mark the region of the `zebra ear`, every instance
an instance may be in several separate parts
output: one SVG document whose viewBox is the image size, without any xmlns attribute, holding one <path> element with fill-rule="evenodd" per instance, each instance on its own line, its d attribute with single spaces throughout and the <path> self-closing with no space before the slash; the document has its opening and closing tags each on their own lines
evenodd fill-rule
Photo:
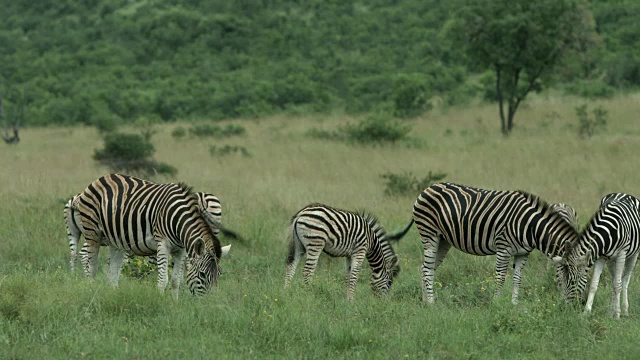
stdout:
<svg viewBox="0 0 640 360">
<path fill-rule="evenodd" d="M 222 252 L 221 254 L 221 258 L 227 257 L 231 247 L 231 244 L 230 244 L 226 246 L 224 246 L 221 248 Z"/>
<path fill-rule="evenodd" d="M 555 256 L 551 259 L 557 264 L 562 265 L 566 264 L 566 261 L 560 256 Z"/>
<path fill-rule="evenodd" d="M 194 251 L 197 256 L 202 256 L 204 252 L 205 246 L 204 247 L 204 242 L 201 238 L 197 238 L 193 243 L 192 248 L 193 246 Z"/>
</svg>

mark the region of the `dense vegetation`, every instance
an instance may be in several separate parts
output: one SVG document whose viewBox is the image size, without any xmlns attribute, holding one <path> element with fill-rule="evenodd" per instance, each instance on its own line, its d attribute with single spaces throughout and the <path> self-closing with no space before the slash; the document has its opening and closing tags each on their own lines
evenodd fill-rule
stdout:
<svg viewBox="0 0 640 360">
<path fill-rule="evenodd" d="M 338 109 L 354 112 L 384 110 L 396 116 L 412 116 L 429 109 L 435 100 L 449 104 L 463 103 L 475 95 L 495 99 L 494 80 L 480 68 L 451 39 L 451 25 L 459 15 L 459 1 L 412 0 L 402 1 L 374 0 L 361 2 L 264 0 L 256 1 L 147 0 L 37 1 L 17 0 L 4 4 L 0 16 L 0 85 L 4 92 L 6 113 L 18 104 L 24 91 L 26 99 L 25 122 L 31 125 L 130 122 L 142 117 L 149 121 L 183 119 L 214 119 L 261 116 L 284 112 L 327 112 Z M 565 60 L 551 80 L 571 92 L 589 96 L 610 96 L 614 90 L 640 86 L 640 3 L 620 0 L 592 1 L 584 10 L 592 13 L 597 33 L 593 47 Z"/>
</svg>

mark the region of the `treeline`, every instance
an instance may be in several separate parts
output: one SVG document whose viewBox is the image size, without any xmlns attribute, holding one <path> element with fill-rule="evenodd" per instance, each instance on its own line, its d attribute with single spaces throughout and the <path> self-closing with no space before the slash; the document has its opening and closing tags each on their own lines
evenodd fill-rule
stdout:
<svg viewBox="0 0 640 360">
<path fill-rule="evenodd" d="M 137 120 L 214 119 L 261 116 L 284 112 L 326 112 L 338 108 L 353 113 L 383 110 L 398 116 L 411 116 L 429 109 L 434 98 L 451 105 L 463 103 L 476 96 L 492 97 L 490 76 L 479 74 L 473 60 L 467 58 L 450 40 L 449 25 L 455 16 L 459 1 L 415 0 L 330 1 L 260 0 L 223 1 L 219 0 L 80 0 L 38 1 L 15 0 L 4 4 L 0 16 L 0 81 L 6 114 L 25 97 L 25 121 L 31 125 L 99 124 Z M 567 91 L 587 96 L 609 96 L 616 90 L 640 87 L 640 1 L 592 1 L 590 6 L 598 33 L 597 46 L 573 59 L 568 59 L 554 75 L 553 80 Z"/>
</svg>

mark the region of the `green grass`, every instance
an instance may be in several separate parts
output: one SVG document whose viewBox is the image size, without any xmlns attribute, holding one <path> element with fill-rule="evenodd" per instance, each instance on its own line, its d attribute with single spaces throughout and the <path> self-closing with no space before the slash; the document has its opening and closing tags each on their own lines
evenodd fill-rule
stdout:
<svg viewBox="0 0 640 360">
<path fill-rule="evenodd" d="M 492 299 L 494 257 L 474 257 L 452 250 L 436 274 L 435 305 L 421 304 L 420 279 L 421 245 L 415 228 L 396 246 L 403 270 L 387 296 L 376 298 L 369 288 L 370 269 L 362 270 L 354 303 L 345 302 L 344 260 L 322 257 L 312 285 L 307 289 L 301 282 L 301 265 L 290 289 L 282 289 L 286 250 L 285 231 L 291 215 L 313 200 L 348 209 L 366 208 L 379 217 L 389 232 L 401 229 L 410 218 L 414 196 L 385 196 L 382 174 L 410 172 L 420 177 L 431 171 L 448 173 L 446 180 L 491 189 L 521 189 L 536 193 L 550 202 L 565 202 L 575 207 L 583 225 L 597 207 L 601 197 L 612 190 L 640 194 L 637 151 L 640 147 L 640 123 L 636 122 L 638 95 L 601 102 L 611 113 L 607 130 L 587 140 L 579 139 L 574 109 L 581 101 L 569 98 L 533 98 L 517 117 L 517 128 L 510 138 L 501 137 L 494 105 L 437 112 L 409 122 L 414 129 L 410 136 L 423 145 L 417 148 L 401 144 L 372 147 L 312 139 L 305 135 L 309 128 L 331 129 L 348 119 L 340 117 L 273 118 L 243 123 L 248 132 L 242 139 L 176 139 L 171 136 L 174 125 L 161 126 L 153 139 L 158 160 L 176 166 L 180 175 L 173 181 L 185 181 L 200 190 L 218 194 L 224 205 L 223 223 L 248 239 L 249 245 L 234 244 L 231 257 L 225 260 L 219 286 L 204 298 L 193 298 L 185 288 L 177 301 L 155 289 L 155 274 L 142 280 L 122 276 L 119 289 L 108 287 L 104 273 L 107 250 L 102 251 L 100 272 L 95 282 L 69 274 L 68 247 L 62 216 L 63 201 L 106 172 L 90 159 L 94 149 L 102 144 L 96 131 L 86 128 L 24 129 L 20 145 L 3 147 L 0 159 L 0 310 L 0 358 L 284 358 L 426 358 L 445 359 L 478 358 L 638 358 L 640 282 L 636 276 L 630 286 L 630 317 L 615 322 L 609 315 L 610 283 L 606 270 L 590 316 L 582 316 L 580 309 L 565 304 L 553 286 L 553 271 L 541 254 L 533 253 L 524 271 L 520 305 L 510 304 L 510 279 L 499 299 Z M 211 157 L 207 149 L 212 145 L 244 146 L 253 157 Z"/>
</svg>

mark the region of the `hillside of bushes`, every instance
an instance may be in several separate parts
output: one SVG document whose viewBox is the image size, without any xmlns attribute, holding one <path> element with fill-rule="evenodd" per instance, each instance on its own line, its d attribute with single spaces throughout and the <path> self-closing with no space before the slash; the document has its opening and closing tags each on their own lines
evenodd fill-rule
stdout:
<svg viewBox="0 0 640 360">
<path fill-rule="evenodd" d="M 337 109 L 351 113 L 385 110 L 400 116 L 409 116 L 428 110 L 434 97 L 446 105 L 461 104 L 487 93 L 491 83 L 483 80 L 483 72 L 451 42 L 448 25 L 457 14 L 458 1 L 414 0 L 401 1 L 379 0 L 353 2 L 273 0 L 250 1 L 190 0 L 134 0 L 38 1 L 17 0 L 5 3 L 0 14 L 0 85 L 6 114 L 24 98 L 26 125 L 54 125 L 124 123 L 143 118 L 153 121 L 255 117 L 281 113 L 329 112 Z M 632 1 L 592 1 L 588 6 L 596 23 L 598 46 L 578 59 L 568 59 L 552 79 L 560 89 L 583 96 L 604 96 L 640 87 L 640 3 Z"/>
</svg>

